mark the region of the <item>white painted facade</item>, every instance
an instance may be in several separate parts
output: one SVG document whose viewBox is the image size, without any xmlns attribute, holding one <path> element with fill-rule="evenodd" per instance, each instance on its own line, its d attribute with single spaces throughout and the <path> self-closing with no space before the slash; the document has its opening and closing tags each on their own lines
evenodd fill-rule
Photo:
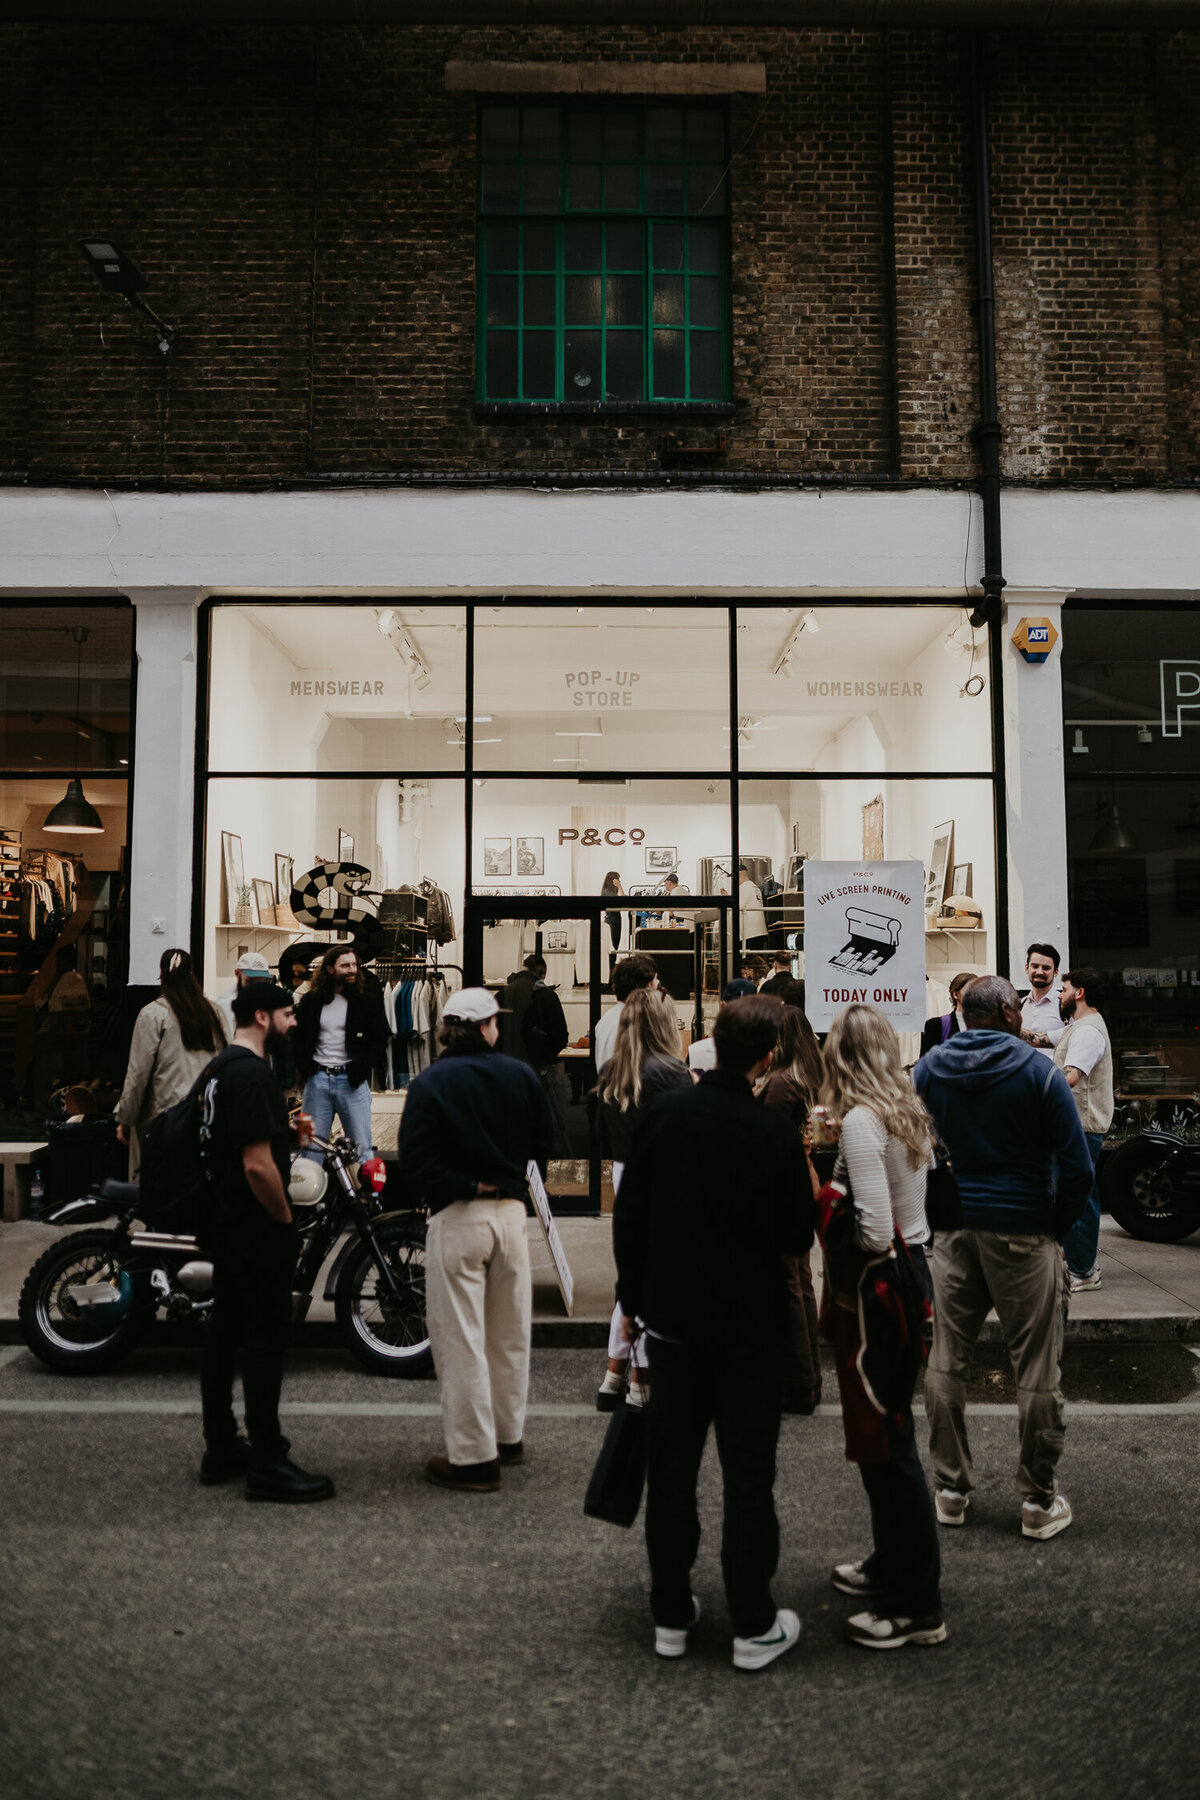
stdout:
<svg viewBox="0 0 1200 1800">
<path fill-rule="evenodd" d="M 197 607 L 206 597 L 562 596 L 589 600 L 704 597 L 788 601 L 895 597 L 971 603 L 979 592 L 983 525 L 978 498 L 959 491 L 559 491 L 520 489 L 345 489 L 334 492 L 142 493 L 0 488 L 0 596 L 17 601 L 129 596 L 137 608 L 138 685 L 131 884 L 131 982 L 152 985 L 164 943 L 187 940 L 191 911 Z M 1022 616 L 1049 617 L 1062 630 L 1061 602 L 1072 594 L 1126 596 L 1129 603 L 1200 598 L 1200 497 L 1188 492 L 1062 492 L 1011 490 L 1004 495 L 1004 691 L 1010 935 L 1007 966 L 1019 969 L 1028 935 L 1048 936 L 1067 952 L 1067 881 L 1059 646 L 1045 665 L 1027 666 L 1010 641 Z"/>
</svg>

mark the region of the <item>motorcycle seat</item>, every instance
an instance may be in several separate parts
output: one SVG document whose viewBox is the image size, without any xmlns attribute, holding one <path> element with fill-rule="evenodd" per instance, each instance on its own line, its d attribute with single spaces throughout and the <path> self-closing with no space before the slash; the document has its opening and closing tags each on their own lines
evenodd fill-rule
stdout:
<svg viewBox="0 0 1200 1800">
<path fill-rule="evenodd" d="M 107 1178 L 101 1182 L 99 1191 L 102 1198 L 110 1201 L 122 1208 L 136 1206 L 139 1199 L 139 1189 L 138 1184 Z"/>
</svg>

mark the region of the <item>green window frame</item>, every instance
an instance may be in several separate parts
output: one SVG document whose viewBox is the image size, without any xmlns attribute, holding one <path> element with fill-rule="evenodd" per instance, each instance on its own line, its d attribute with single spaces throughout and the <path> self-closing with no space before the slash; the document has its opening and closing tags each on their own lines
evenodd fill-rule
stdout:
<svg viewBox="0 0 1200 1800">
<path fill-rule="evenodd" d="M 502 404 L 713 404 L 729 399 L 729 275 L 727 125 L 724 109 L 713 106 L 583 106 L 533 105 L 481 107 L 479 131 L 477 362 L 477 400 Z"/>
</svg>

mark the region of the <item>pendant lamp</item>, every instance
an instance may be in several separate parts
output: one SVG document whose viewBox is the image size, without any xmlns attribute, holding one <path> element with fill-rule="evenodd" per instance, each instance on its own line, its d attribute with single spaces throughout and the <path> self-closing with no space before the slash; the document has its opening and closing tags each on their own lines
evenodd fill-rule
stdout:
<svg viewBox="0 0 1200 1800">
<path fill-rule="evenodd" d="M 89 634 L 87 628 L 77 626 L 71 630 L 77 647 L 77 660 L 75 693 L 74 772 L 63 798 L 53 807 L 44 820 L 43 829 L 48 832 L 77 835 L 101 834 L 104 829 L 103 821 L 84 795 L 78 772 L 78 751 L 80 724 L 81 666 L 82 647 Z"/>
<path fill-rule="evenodd" d="M 1130 851 L 1138 849 L 1137 842 L 1133 836 L 1123 825 L 1120 819 L 1117 804 L 1115 798 L 1109 805 L 1107 811 L 1107 820 L 1095 834 L 1088 847 L 1090 851 Z"/>
</svg>

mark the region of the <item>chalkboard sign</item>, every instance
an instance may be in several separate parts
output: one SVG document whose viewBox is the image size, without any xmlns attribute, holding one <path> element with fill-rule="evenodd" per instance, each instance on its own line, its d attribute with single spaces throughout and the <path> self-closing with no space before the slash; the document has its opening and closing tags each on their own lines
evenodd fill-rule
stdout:
<svg viewBox="0 0 1200 1800">
<path fill-rule="evenodd" d="M 1082 857 L 1072 863 L 1073 902 L 1071 936 L 1076 957 L 1081 949 L 1148 948 L 1149 942 L 1147 866 L 1144 857 Z"/>
<path fill-rule="evenodd" d="M 531 1198 L 545 1237 L 568 1316 L 572 1314 L 574 1289 L 573 1276 L 551 1210 L 549 1199 L 536 1163 L 530 1159 L 526 1171 Z"/>
</svg>

